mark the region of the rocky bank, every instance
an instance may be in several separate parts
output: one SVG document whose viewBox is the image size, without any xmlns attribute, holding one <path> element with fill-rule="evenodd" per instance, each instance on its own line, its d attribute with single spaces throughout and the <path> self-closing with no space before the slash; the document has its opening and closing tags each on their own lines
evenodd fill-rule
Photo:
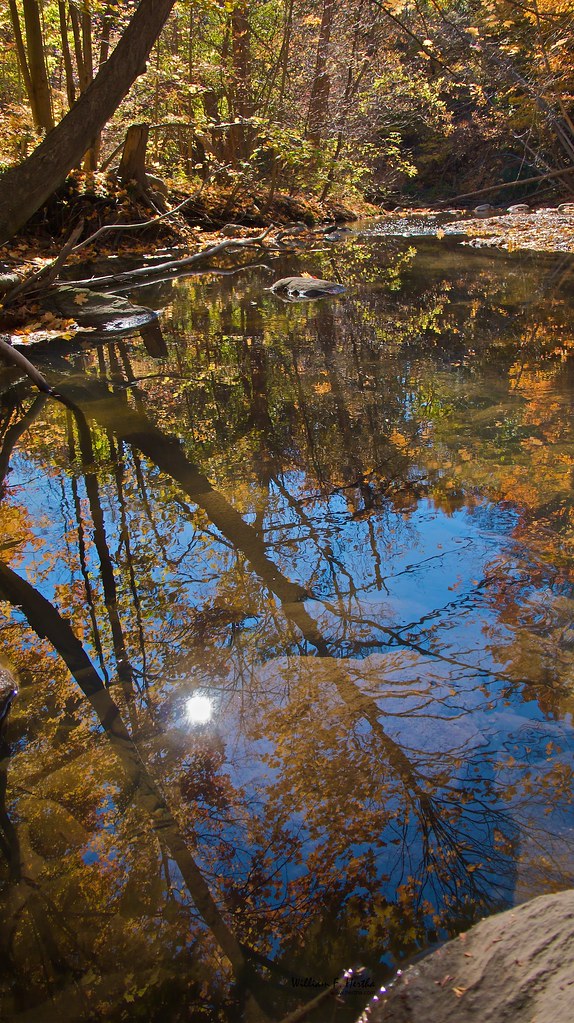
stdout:
<svg viewBox="0 0 574 1023">
<path fill-rule="evenodd" d="M 541 896 L 510 910 L 487 918 L 402 973 L 386 993 L 381 992 L 369 1005 L 357 1023 L 570 1023 L 574 1018 L 574 889 Z"/>
</svg>

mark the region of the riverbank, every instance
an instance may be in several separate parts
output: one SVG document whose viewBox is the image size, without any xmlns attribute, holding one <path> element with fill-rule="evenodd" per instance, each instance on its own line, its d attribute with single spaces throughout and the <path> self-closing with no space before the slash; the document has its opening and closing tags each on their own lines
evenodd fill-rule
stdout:
<svg viewBox="0 0 574 1023">
<path fill-rule="evenodd" d="M 541 896 L 508 911 L 487 918 L 404 972 L 387 992 L 371 1002 L 357 1023 L 467 1023 L 557 1023 L 570 1023 L 574 998 L 574 889 Z"/>
<path fill-rule="evenodd" d="M 574 202 L 553 207 L 547 207 L 536 210 L 525 210 L 518 212 L 503 212 L 486 210 L 469 218 L 455 220 L 442 228 L 445 234 L 465 234 L 468 240 L 462 243 L 477 247 L 497 247 L 508 251 L 523 250 L 531 250 L 551 252 L 574 252 Z"/>
</svg>

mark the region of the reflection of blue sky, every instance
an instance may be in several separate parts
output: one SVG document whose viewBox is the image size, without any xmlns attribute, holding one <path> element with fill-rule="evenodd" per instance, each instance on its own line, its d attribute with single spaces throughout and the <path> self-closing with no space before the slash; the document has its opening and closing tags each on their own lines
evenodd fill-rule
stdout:
<svg viewBox="0 0 574 1023">
<path fill-rule="evenodd" d="M 310 588 L 314 596 L 332 603 L 335 596 L 335 575 L 339 592 L 347 592 L 345 571 L 349 573 L 363 609 L 366 602 L 395 624 L 413 622 L 455 602 L 459 607 L 462 595 L 475 591 L 475 583 L 482 578 L 486 560 L 504 548 L 514 521 L 511 513 L 500 514 L 493 506 L 457 511 L 448 516 L 424 500 L 408 515 L 386 509 L 368 519 L 353 518 L 340 494 L 326 501 L 306 499 L 304 507 L 314 533 L 297 519 L 296 512 L 270 486 L 264 532 L 270 556 L 287 576 Z M 25 499 L 48 559 L 57 551 L 61 552 L 44 580 L 43 591 L 46 596 L 54 596 L 54 587 L 71 579 L 70 553 L 75 536 L 67 543 L 64 530 L 75 528 L 69 481 L 43 478 L 23 457 L 18 458 L 10 476 L 10 487 L 25 490 Z M 151 571 L 158 585 L 183 586 L 192 599 L 195 591 L 200 603 L 209 599 L 231 554 L 223 542 L 218 550 L 215 528 L 207 542 L 183 516 L 176 530 L 163 531 L 162 540 L 169 557 L 176 563 L 188 552 L 190 557 L 175 572 L 167 573 L 161 560 Z M 107 538 L 112 554 L 118 550 L 120 539 L 117 513 L 107 506 L 105 488 L 101 494 L 104 505 Z M 86 516 L 86 534 L 90 540 L 92 531 L 81 480 L 78 485 Z M 96 574 L 97 557 L 92 546 L 88 552 L 88 568 Z M 299 480 L 291 476 L 285 482 L 295 497 Z M 30 552 L 28 562 L 37 565 L 38 552 Z M 378 564 L 374 565 L 373 534 L 376 543 Z M 203 554 L 216 560 L 208 567 Z M 143 542 L 135 531 L 134 542 Z"/>
<path fill-rule="evenodd" d="M 407 514 L 386 505 L 366 517 L 357 516 L 341 492 L 327 498 L 307 492 L 304 474 L 292 473 L 281 479 L 290 500 L 271 482 L 268 492 L 253 484 L 242 511 L 245 521 L 258 520 L 270 557 L 286 576 L 303 584 L 312 595 L 305 605 L 343 666 L 352 670 L 354 685 L 377 702 L 385 732 L 422 766 L 458 751 L 462 766 L 450 777 L 453 789 L 471 788 L 474 794 L 459 825 L 468 838 L 488 841 L 489 823 L 471 813 L 478 807 L 487 778 L 499 792 L 518 781 L 528 746 L 531 766 L 538 764 L 541 778 L 547 768 L 544 748 L 551 739 L 567 751 L 572 739 L 567 724 L 545 720 L 537 703 L 517 693 L 508 698 L 491 674 L 505 667 L 494 662 L 489 647 L 503 647 L 513 636 L 498 617 L 484 581 L 493 563 L 511 550 L 515 513 L 486 504 L 445 513 L 424 499 Z M 263 805 L 277 777 L 266 763 L 275 746 L 274 734 L 266 734 L 260 708 L 281 708 L 290 700 L 290 682 L 281 659 L 283 636 L 278 632 L 275 650 L 269 650 L 269 625 L 260 626 L 257 603 L 243 606 L 242 633 L 219 635 L 229 655 L 214 668 L 212 652 L 197 646 L 186 652 L 185 608 L 211 608 L 229 569 L 236 569 L 237 555 L 211 526 L 206 534 L 184 512 L 174 528 L 173 518 L 163 522 L 157 506 L 155 530 L 147 528 L 136 490 L 126 490 L 126 507 L 133 551 L 147 559 L 151 590 L 140 595 L 147 610 L 146 633 L 147 657 L 154 661 L 164 698 L 174 706 L 165 718 L 167 736 L 174 729 L 174 748 L 193 747 L 196 724 L 202 734 L 218 736 L 225 744 L 227 775 L 253 799 Z M 24 494 L 46 558 L 31 549 L 24 558 L 29 575 L 45 595 L 61 607 L 60 586 L 68 582 L 83 586 L 79 565 L 71 560 L 77 537 L 70 478 L 46 478 L 22 454 L 14 459 L 9 481 L 19 502 Z M 513 828 L 546 827 L 556 818 L 555 831 L 568 831 L 563 804 L 547 817 L 543 799 L 531 799 L 525 809 L 519 798 L 504 804 L 490 792 L 489 811 L 502 813 Z M 427 651 L 416 656 L 416 674 L 429 689 L 427 705 L 400 676 L 389 675 L 383 652 L 402 650 L 386 628 Z M 107 542 L 114 562 L 126 557 L 113 492 L 100 487 Z M 82 479 L 77 486 L 85 518 L 88 572 L 101 603 L 98 558 Z M 405 834 L 393 824 L 389 843 L 407 838 L 409 868 L 413 870 L 423 851 L 412 820 Z M 380 874 L 387 876 L 389 896 L 400 879 L 406 863 L 380 852 Z M 464 666 L 455 670 L 432 656 L 433 650 L 458 657 Z M 359 714 L 353 728 L 358 741 L 368 738 L 371 726 Z M 291 820 L 289 827 L 305 838 L 304 814 Z M 174 647 L 181 648 L 182 668 L 173 678 Z M 285 880 L 301 874 L 303 866 L 285 865 Z M 246 841 L 239 828 L 230 822 L 227 836 Z M 161 603 L 163 618 L 157 613 L 156 593 L 174 597 Z M 196 697 L 204 700 L 191 717 L 188 702 Z M 168 673 L 162 678 L 162 657 L 171 657 Z M 377 670 L 368 657 L 383 655 Z M 357 843 L 357 856 L 368 846 L 368 840 Z M 399 806 L 400 794 L 389 799 L 389 807 Z M 86 632 L 85 647 L 95 657 Z M 98 853 L 86 849 L 86 862 Z M 488 683 L 488 698 L 479 688 Z M 115 674 L 108 649 L 110 675 Z M 511 754 L 517 764 L 506 766 Z"/>
</svg>

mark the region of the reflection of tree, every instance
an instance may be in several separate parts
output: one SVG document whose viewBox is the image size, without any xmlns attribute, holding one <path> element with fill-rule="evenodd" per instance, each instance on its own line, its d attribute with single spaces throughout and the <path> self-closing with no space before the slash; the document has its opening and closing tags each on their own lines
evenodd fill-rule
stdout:
<svg viewBox="0 0 574 1023">
<path fill-rule="evenodd" d="M 2 423 L 2 428 L 0 432 L 0 495 L 3 491 L 5 479 L 8 471 L 10 458 L 14 449 L 24 434 L 39 416 L 47 401 L 47 395 L 41 394 L 33 401 L 28 410 L 20 419 L 12 421 L 12 416 Z"/>
<path fill-rule="evenodd" d="M 188 495 L 206 511 L 211 520 L 236 549 L 242 551 L 265 583 L 281 601 L 283 611 L 322 658 L 330 657 L 337 649 L 324 635 L 317 622 L 299 599 L 303 592 L 282 575 L 266 554 L 264 546 L 255 532 L 185 457 L 180 446 L 157 434 L 155 429 L 141 414 L 132 411 L 128 417 L 123 408 L 121 423 L 116 426 L 124 440 L 137 445 L 144 454 L 180 483 Z M 343 666 L 337 664 L 333 669 L 332 676 L 340 701 L 367 723 L 376 741 L 379 758 L 383 751 L 385 761 L 398 779 L 417 820 L 423 841 L 423 861 L 435 872 L 440 861 L 449 865 L 448 875 L 440 880 L 443 893 L 450 887 L 452 899 L 461 905 L 466 899 L 460 893 L 468 888 L 477 907 L 488 904 L 486 886 L 481 884 L 480 875 L 469 869 L 469 850 L 460 850 L 458 841 L 459 809 L 458 799 L 452 804 L 442 802 L 429 792 L 431 779 L 422 776 L 405 755 L 404 750 L 385 733 L 380 722 L 380 712 L 375 701 L 363 695 L 352 682 Z M 100 400 L 95 411 L 100 423 L 109 426 L 114 404 Z M 95 410 L 87 406 L 88 414 Z"/>
<path fill-rule="evenodd" d="M 145 766 L 138 750 L 122 720 L 120 710 L 111 697 L 69 625 L 46 599 L 7 566 L 0 562 L 0 588 L 3 598 L 23 610 L 30 625 L 39 636 L 48 638 L 65 662 L 81 690 L 92 706 L 114 749 L 132 789 L 133 796 L 179 870 L 201 916 L 230 963 L 238 980 L 244 979 L 246 960 L 240 944 L 219 910 L 196 862 L 188 848 L 177 823 L 164 797 Z"/>
<path fill-rule="evenodd" d="M 114 904 L 106 879 L 125 884 L 142 918 L 173 922 L 167 949 L 185 947 L 190 915 L 181 895 L 185 850 L 192 850 L 242 956 L 243 944 L 285 965 L 338 971 L 351 944 L 377 964 L 383 946 L 398 956 L 439 929 L 452 929 L 509 897 L 514 879 L 516 827 L 501 803 L 518 813 L 513 787 L 527 756 L 521 734 L 501 782 L 497 738 L 484 723 L 485 746 L 454 737 L 459 723 L 498 710 L 529 671 L 489 637 L 490 656 L 460 653 L 467 643 L 446 630 L 480 594 L 485 603 L 497 593 L 489 577 L 463 598 L 455 590 L 409 621 L 387 615 L 397 575 L 432 571 L 414 552 L 400 573 L 392 549 L 409 544 L 411 510 L 426 492 L 448 513 L 477 500 L 458 479 L 458 463 L 444 471 L 457 416 L 476 430 L 462 369 L 451 395 L 440 376 L 450 357 L 438 329 L 468 327 L 471 344 L 480 336 L 480 316 L 470 316 L 464 280 L 452 290 L 433 279 L 415 310 L 397 292 L 384 307 L 379 292 L 325 309 L 277 309 L 267 297 L 254 309 L 248 284 L 239 285 L 233 299 L 215 283 L 209 321 L 205 304 L 186 305 L 180 331 L 167 332 L 175 372 L 159 378 L 133 342 L 110 345 L 96 356 L 100 379 L 87 390 L 67 380 L 61 389 L 82 408 L 86 418 L 54 419 L 76 455 L 67 493 L 73 513 L 61 528 L 71 551 L 78 551 L 70 581 L 59 583 L 53 635 L 77 672 L 96 670 L 77 653 L 64 612 L 91 636 L 102 670 L 95 678 L 103 701 L 106 660 L 127 658 L 132 692 L 141 673 L 146 683 L 131 701 L 120 686 L 114 704 L 131 726 L 113 739 L 129 783 L 118 782 L 110 758 L 82 761 L 78 740 L 61 754 L 78 764 L 85 827 L 98 857 L 100 907 Z M 175 702 L 205 685 L 223 707 L 220 733 L 179 737 L 169 718 Z M 82 721 L 81 710 L 61 671 L 45 702 L 51 714 Z M 513 644 L 523 622 L 499 600 L 493 608 Z M 40 626 L 39 605 L 4 574 L 31 623 Z M 50 720 L 35 724 L 34 738 L 52 766 Z M 543 803 L 564 802 L 564 780 L 549 773 Z M 39 437 L 31 438 L 30 461 L 41 466 L 53 464 Z M 111 778 L 120 812 L 99 818 Z M 200 948 L 213 986 L 225 971 Z M 364 559 L 363 573 L 344 547 L 350 534 Z M 491 419 L 507 383 L 500 379 L 489 398 Z M 141 825 L 141 810 L 156 821 L 149 844 Z M 401 669 L 400 684 L 388 678 L 393 656 Z M 39 564 L 48 583 L 52 569 L 47 553 Z M 243 777 L 244 763 L 259 765 L 256 777 Z M 110 861 L 116 844 L 123 862 L 116 869 Z M 345 525 L 339 537 L 330 502 Z M 399 351 L 397 333 L 408 347 L 408 360 Z M 142 802 L 134 802 L 135 782 L 142 784 Z M 167 395 L 159 380 L 168 377 L 174 389 Z M 373 650 L 372 660 L 347 661 Z M 193 293 L 209 298 L 206 284 Z"/>
<path fill-rule="evenodd" d="M 352 883 L 344 884 L 344 902 L 374 867 L 373 859 L 389 861 L 385 850 L 397 842 L 397 859 L 392 878 L 369 885 L 376 906 L 376 891 L 410 888 L 409 912 L 431 915 L 438 924 L 444 911 L 472 915 L 508 898 L 513 882 L 511 860 L 505 859 L 513 843 L 514 825 L 496 805 L 496 797 L 488 779 L 488 757 L 458 732 L 463 714 L 450 717 L 447 685 L 424 683 L 418 674 L 426 665 L 419 659 L 385 655 L 380 659 L 348 663 L 326 659 L 319 663 L 306 659 L 273 666 L 289 682 L 290 702 L 269 710 L 266 725 L 278 738 L 270 762 L 277 774 L 265 800 L 270 816 L 303 819 L 313 841 L 315 867 L 331 871 L 334 864 L 341 879 L 349 869 Z M 427 729 L 438 728 L 439 747 L 410 748 L 391 737 L 403 713 L 408 714 L 411 727 L 418 719 Z M 390 913 L 388 941 L 396 942 Z M 452 736 L 446 749 L 441 729 Z M 335 886 L 340 898 L 342 882 Z M 398 674 L 399 683 L 388 680 Z"/>
<path fill-rule="evenodd" d="M 84 478 L 93 527 L 93 537 L 99 561 L 99 570 L 107 613 L 110 625 L 117 671 L 127 696 L 133 695 L 133 671 L 129 662 L 119 613 L 117 588 L 112 561 L 106 536 L 104 517 L 100 497 L 91 434 L 82 415 L 77 413 L 75 421 L 79 436 L 80 452 Z M 71 429 L 69 429 L 70 447 L 70 457 L 73 463 L 75 456 L 74 441 Z M 78 519 L 78 531 L 82 530 L 81 513 Z M 77 497 L 75 494 L 75 505 L 78 513 Z"/>
<path fill-rule="evenodd" d="M 10 880 L 18 882 L 20 878 L 20 853 L 17 832 L 10 818 L 6 808 L 6 797 L 7 777 L 9 758 L 9 749 L 6 737 L 7 723 L 11 705 L 15 692 L 11 674 L 5 670 L 0 661 L 0 849 L 8 862 Z"/>
<path fill-rule="evenodd" d="M 238 945 L 224 922 L 194 861 L 179 836 L 176 823 L 163 797 L 149 775 L 123 721 L 119 710 L 69 626 L 48 601 L 5 565 L 0 564 L 0 580 L 4 597 L 24 610 L 29 624 L 41 637 L 46 636 L 65 661 L 72 675 L 95 710 L 134 789 L 136 795 L 156 829 L 161 832 L 201 912 L 235 969 L 240 973 L 244 966 L 244 958 Z"/>
</svg>

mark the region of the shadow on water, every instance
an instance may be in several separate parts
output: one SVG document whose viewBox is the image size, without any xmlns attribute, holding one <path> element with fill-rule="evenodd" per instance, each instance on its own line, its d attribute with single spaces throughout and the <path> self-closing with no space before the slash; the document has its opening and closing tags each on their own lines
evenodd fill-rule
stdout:
<svg viewBox="0 0 574 1023">
<path fill-rule="evenodd" d="M 0 422 L 2 639 L 20 679 L 3 762 L 0 1005 L 8 1020 L 280 1020 L 319 993 L 335 1019 L 352 1020 L 379 984 L 408 957 L 508 904 L 572 884 L 572 546 L 572 263 L 558 257 L 506 256 L 426 239 L 372 238 L 358 234 L 353 240 L 229 277 L 196 277 L 140 289 L 134 299 L 163 309 L 160 332 L 54 353 L 48 367 L 70 409 L 34 396 L 23 382 L 3 394 Z M 305 273 L 346 285 L 346 293 L 332 300 L 285 305 L 265 288 L 281 277 Z M 364 970 L 336 1002 L 332 983 L 349 966 Z"/>
</svg>

